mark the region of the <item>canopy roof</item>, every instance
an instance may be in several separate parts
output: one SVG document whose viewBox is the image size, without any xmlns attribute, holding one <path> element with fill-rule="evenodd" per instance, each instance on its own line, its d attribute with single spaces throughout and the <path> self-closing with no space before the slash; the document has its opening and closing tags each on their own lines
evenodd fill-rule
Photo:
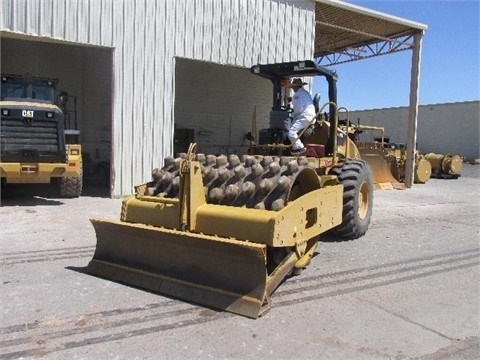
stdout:
<svg viewBox="0 0 480 360">
<path fill-rule="evenodd" d="M 405 171 L 405 183 L 407 187 L 412 187 L 414 180 L 414 173 L 417 123 L 419 70 L 421 41 L 423 34 L 427 29 L 426 25 L 414 22 L 350 4 L 344 1 L 334 0 L 315 0 L 315 32 L 314 55 L 317 62 L 324 66 L 333 65 L 406 50 L 412 50 L 412 60 L 410 88 L 410 101 L 408 119 L 407 148 Z"/>
<path fill-rule="evenodd" d="M 320 64 L 325 66 L 343 63 L 386 54 L 412 49 L 414 41 L 413 37 L 415 33 L 422 33 L 428 29 L 426 25 L 382 13 L 337 0 L 316 0 L 315 13 L 315 33 L 314 56 Z"/>
</svg>

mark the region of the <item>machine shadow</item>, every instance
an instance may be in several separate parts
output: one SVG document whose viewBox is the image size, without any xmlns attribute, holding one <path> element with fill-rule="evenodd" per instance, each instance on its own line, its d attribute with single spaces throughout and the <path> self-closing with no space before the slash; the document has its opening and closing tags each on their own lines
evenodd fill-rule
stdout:
<svg viewBox="0 0 480 360">
<path fill-rule="evenodd" d="M 217 309 L 206 305 L 191 301 L 185 299 L 180 297 L 176 297 L 172 295 L 157 292 L 148 289 L 123 282 L 104 278 L 87 272 L 87 266 L 66 266 L 65 269 L 81 274 L 86 275 L 93 277 L 102 281 L 107 281 L 126 286 L 130 288 L 135 289 L 155 295 L 162 298 L 174 301 L 178 301 L 184 303 L 203 309 L 200 314 L 200 316 L 212 316 L 224 313 L 224 310 Z"/>
<path fill-rule="evenodd" d="M 347 238 L 342 238 L 337 236 L 325 234 L 325 235 L 320 236 L 318 241 L 321 242 L 329 243 L 336 242 L 340 243 L 341 242 L 347 242 L 352 240 Z"/>
<path fill-rule="evenodd" d="M 77 267 L 79 266 L 66 266 L 65 269 L 79 273 L 83 274 L 87 274 L 87 266 Z"/>
<path fill-rule="evenodd" d="M 64 204 L 64 202 L 58 200 L 45 198 L 40 196 L 30 194 L 30 195 L 25 194 L 22 196 L 13 197 L 9 196 L 1 196 L 0 201 L 0 207 L 17 206 L 59 206 Z"/>
</svg>

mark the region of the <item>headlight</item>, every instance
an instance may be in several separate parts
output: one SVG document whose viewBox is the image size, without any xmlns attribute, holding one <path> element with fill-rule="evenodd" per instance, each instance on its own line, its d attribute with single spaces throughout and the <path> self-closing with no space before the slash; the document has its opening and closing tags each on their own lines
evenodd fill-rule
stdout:
<svg viewBox="0 0 480 360">
<path fill-rule="evenodd" d="M 3 109 L 1 110 L 2 116 L 9 116 L 10 114 L 10 110 L 8 109 Z"/>
<path fill-rule="evenodd" d="M 70 154 L 73 155 L 79 155 L 79 150 L 77 149 L 71 149 Z"/>
<path fill-rule="evenodd" d="M 54 113 L 52 112 L 46 112 L 46 117 L 49 118 L 54 118 Z"/>
</svg>

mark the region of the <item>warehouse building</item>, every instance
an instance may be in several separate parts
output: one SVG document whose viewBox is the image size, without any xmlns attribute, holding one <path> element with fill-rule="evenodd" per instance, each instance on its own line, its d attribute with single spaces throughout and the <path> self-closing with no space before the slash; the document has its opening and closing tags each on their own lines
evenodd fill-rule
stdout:
<svg viewBox="0 0 480 360">
<path fill-rule="evenodd" d="M 253 64 L 290 61 L 315 58 L 330 65 L 340 62 L 354 48 L 374 49 L 372 43 L 394 41 L 395 46 L 379 47 L 379 53 L 366 55 L 374 56 L 387 49 L 392 52 L 413 49 L 412 69 L 418 65 L 420 40 L 426 26 L 333 0 L 240 0 L 236 1 L 198 0 L 159 1 L 107 0 L 44 1 L 36 0 L 3 0 L 0 19 L 1 51 L 1 68 L 3 73 L 25 74 L 59 79 L 58 88 L 70 93 L 69 112 L 78 122 L 83 153 L 85 182 L 96 181 L 104 175 L 110 197 L 131 194 L 133 186 L 149 180 L 153 168 L 162 166 L 164 158 L 174 152 L 185 151 L 190 140 L 197 142 L 199 151 L 207 153 L 245 153 L 248 145 L 244 137 L 251 127 L 252 107 L 257 106 L 257 128 L 268 127 L 268 112 L 271 105 L 271 83 L 251 74 L 249 70 Z M 416 117 L 416 89 L 412 93 L 409 120 Z M 359 23 L 362 29 L 347 29 Z"/>
<path fill-rule="evenodd" d="M 440 104 L 420 105 L 418 111 L 417 149 L 422 153 L 455 154 L 469 160 L 480 159 L 480 153 L 480 101 L 461 102 Z M 402 125 L 408 116 L 408 107 L 403 107 L 354 111 L 350 113 L 352 122 L 371 126 L 384 127 L 385 137 L 390 143 L 405 144 L 407 136 L 407 129 Z M 372 141 L 378 138 L 380 133 L 376 131 L 366 131 L 359 136 L 361 141 Z"/>
</svg>

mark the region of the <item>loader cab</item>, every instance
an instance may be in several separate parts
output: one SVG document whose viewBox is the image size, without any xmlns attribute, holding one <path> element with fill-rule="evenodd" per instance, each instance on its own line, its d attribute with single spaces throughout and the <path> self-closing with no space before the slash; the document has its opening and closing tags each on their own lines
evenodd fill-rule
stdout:
<svg viewBox="0 0 480 360">
<path fill-rule="evenodd" d="M 47 111 L 47 115 L 51 114 L 53 118 L 59 119 L 59 126 L 64 128 L 59 128 L 59 132 L 63 132 L 65 136 L 65 144 L 78 144 L 80 135 L 76 118 L 76 101 L 74 101 L 73 110 L 67 110 L 67 103 L 70 98 L 68 93 L 64 91 L 57 91 L 58 79 L 33 77 L 30 73 L 23 74 L 23 76 L 19 75 L 1 74 L 1 102 L 17 102 L 17 105 L 9 105 L 9 107 L 19 107 L 23 109 L 22 103 L 28 102 L 30 106 L 35 106 L 36 109 L 44 110 L 44 104 L 56 105 L 53 111 Z M 10 112 L 15 112 L 14 108 L 9 109 L 5 108 L 5 115 Z M 32 114 L 37 114 L 33 111 Z"/>
<path fill-rule="evenodd" d="M 251 67 L 251 73 L 267 79 L 271 81 L 273 86 L 273 93 L 272 106 L 270 114 L 269 129 L 263 129 L 259 131 L 258 138 L 259 144 L 274 143 L 280 144 L 284 142 L 286 138 L 286 134 L 290 126 L 290 116 L 291 109 L 289 103 L 289 89 L 287 86 L 292 78 L 296 78 L 320 76 L 324 77 L 328 86 L 328 100 L 325 101 L 329 103 L 326 119 L 332 119 L 336 121 L 337 117 L 337 107 L 332 104 L 337 104 L 337 92 L 336 85 L 337 77 L 336 73 L 328 69 L 317 64 L 311 60 L 289 62 L 270 64 L 258 64 Z M 325 145 L 326 149 L 326 153 L 332 153 L 336 145 L 336 138 L 337 124 L 331 124 L 329 131 L 328 139 Z M 318 113 L 320 105 L 319 93 L 318 96 L 314 96 L 314 104 Z"/>
<path fill-rule="evenodd" d="M 43 102 L 51 104 L 55 104 L 55 89 L 57 84 L 57 80 L 51 79 L 34 78 L 28 73 L 23 76 L 13 75 L 2 75 L 1 92 L 1 100 L 16 100 L 23 99 L 34 100 L 39 102 Z"/>
</svg>

